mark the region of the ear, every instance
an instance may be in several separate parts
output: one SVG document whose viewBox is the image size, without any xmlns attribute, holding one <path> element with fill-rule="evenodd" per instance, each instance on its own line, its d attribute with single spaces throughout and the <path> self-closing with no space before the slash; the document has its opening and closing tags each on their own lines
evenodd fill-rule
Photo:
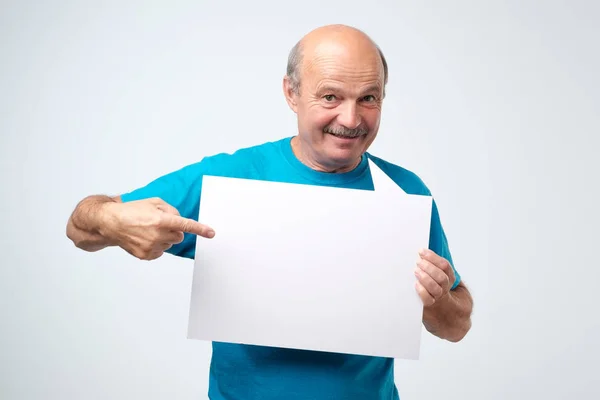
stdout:
<svg viewBox="0 0 600 400">
<path fill-rule="evenodd" d="M 298 95 L 294 91 L 290 79 L 286 74 L 283 79 L 283 87 L 284 95 L 289 106 L 295 114 L 297 113 L 298 107 Z"/>
</svg>

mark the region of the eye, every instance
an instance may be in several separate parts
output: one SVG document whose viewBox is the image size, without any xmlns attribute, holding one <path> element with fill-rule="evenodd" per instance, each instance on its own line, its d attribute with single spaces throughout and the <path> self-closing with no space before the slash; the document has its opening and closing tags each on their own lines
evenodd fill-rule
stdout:
<svg viewBox="0 0 600 400">
<path fill-rule="evenodd" d="M 366 95 L 368 96 L 363 97 L 363 101 L 372 102 L 376 100 L 375 96 L 371 95 Z"/>
<path fill-rule="evenodd" d="M 327 101 L 330 102 L 334 100 L 335 100 L 335 95 L 329 94 L 322 97 Z"/>
</svg>

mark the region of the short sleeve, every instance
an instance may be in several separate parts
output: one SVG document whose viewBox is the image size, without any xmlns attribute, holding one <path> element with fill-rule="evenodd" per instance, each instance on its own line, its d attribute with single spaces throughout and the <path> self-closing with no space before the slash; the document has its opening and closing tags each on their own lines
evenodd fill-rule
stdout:
<svg viewBox="0 0 600 400">
<path fill-rule="evenodd" d="M 455 277 L 456 278 L 454 284 L 451 289 L 455 289 L 461 281 L 461 277 L 460 275 L 455 267 L 449 247 L 448 241 L 442 225 L 437 205 L 434 199 L 433 201 L 431 224 L 429 248 L 440 256 L 448 260 L 454 271 Z"/>
<path fill-rule="evenodd" d="M 127 202 L 157 197 L 176 208 L 182 217 L 198 220 L 202 178 L 206 168 L 204 160 L 162 176 L 154 180 L 147 185 L 121 195 L 122 202 Z M 174 245 L 165 252 L 175 255 L 188 258 L 194 258 L 196 239 L 196 235 L 185 233 L 184 239 L 181 243 Z"/>
</svg>

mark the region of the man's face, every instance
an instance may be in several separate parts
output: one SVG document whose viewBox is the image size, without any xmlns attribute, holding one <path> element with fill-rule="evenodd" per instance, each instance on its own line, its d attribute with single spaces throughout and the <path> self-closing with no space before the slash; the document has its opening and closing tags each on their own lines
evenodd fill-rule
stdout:
<svg viewBox="0 0 600 400">
<path fill-rule="evenodd" d="M 317 54 L 304 64 L 301 76 L 300 95 L 294 95 L 290 104 L 298 116 L 299 140 L 298 148 L 300 155 L 314 169 L 325 171 L 343 171 L 352 169 L 356 166 L 361 156 L 368 148 L 375 138 L 379 129 L 383 92 L 384 79 L 381 61 L 377 53 L 349 54 L 343 50 Z"/>
</svg>

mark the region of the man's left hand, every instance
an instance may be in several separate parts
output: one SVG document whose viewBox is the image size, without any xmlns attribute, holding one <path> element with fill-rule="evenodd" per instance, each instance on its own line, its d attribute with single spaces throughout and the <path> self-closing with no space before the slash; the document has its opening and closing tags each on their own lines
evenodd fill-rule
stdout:
<svg viewBox="0 0 600 400">
<path fill-rule="evenodd" d="M 423 249 L 419 251 L 419 258 L 417 262 L 417 268 L 415 268 L 415 275 L 417 279 L 416 285 L 416 289 L 425 307 L 431 306 L 435 303 L 443 299 L 449 292 L 455 281 L 455 276 L 454 271 L 448 260 L 427 249 Z"/>
</svg>

